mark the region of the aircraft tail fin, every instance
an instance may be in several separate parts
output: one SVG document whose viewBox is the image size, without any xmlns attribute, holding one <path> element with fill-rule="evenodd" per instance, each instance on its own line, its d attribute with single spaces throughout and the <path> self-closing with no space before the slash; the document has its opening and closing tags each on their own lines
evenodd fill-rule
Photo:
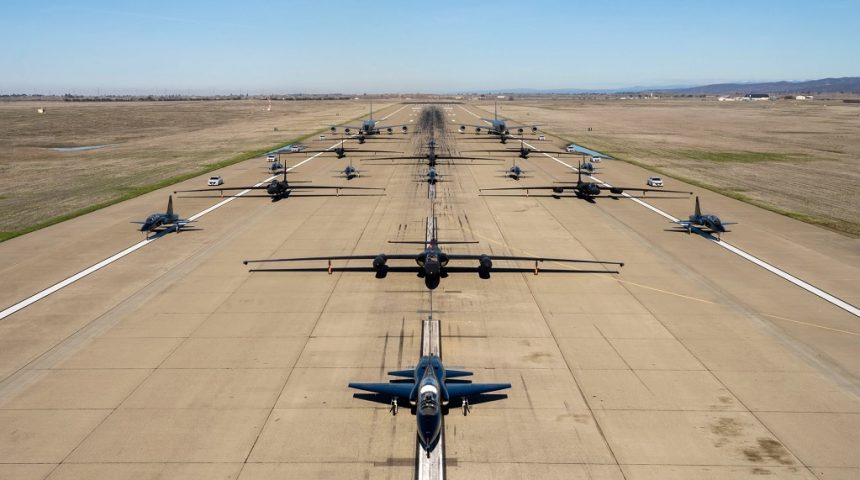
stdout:
<svg viewBox="0 0 860 480">
<path fill-rule="evenodd" d="M 697 195 L 695 202 L 695 208 L 694 215 L 698 217 L 699 216 L 701 216 L 701 212 L 699 198 Z"/>
<path fill-rule="evenodd" d="M 173 207 L 172 195 L 169 196 L 169 198 L 166 213 L 168 215 L 173 215 L 174 212 Z"/>
<path fill-rule="evenodd" d="M 370 102 L 370 112 L 369 119 L 372 120 L 373 120 L 373 110 L 372 99 Z"/>
<path fill-rule="evenodd" d="M 498 120 L 497 107 L 497 102 L 494 102 L 494 119 L 497 120 Z"/>
</svg>

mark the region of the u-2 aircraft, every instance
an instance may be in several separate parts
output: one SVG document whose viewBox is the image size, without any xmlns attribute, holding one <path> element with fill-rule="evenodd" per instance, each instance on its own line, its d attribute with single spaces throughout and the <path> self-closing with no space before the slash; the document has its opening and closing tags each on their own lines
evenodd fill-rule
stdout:
<svg viewBox="0 0 860 480">
<path fill-rule="evenodd" d="M 434 230 L 431 239 L 420 241 L 388 241 L 392 244 L 414 244 L 423 245 L 424 249 L 417 254 L 387 254 L 383 253 L 367 255 L 335 255 L 323 256 L 245 260 L 244 264 L 254 263 L 287 262 L 328 261 L 327 267 L 265 268 L 250 269 L 251 272 L 324 272 L 375 272 L 377 278 L 385 278 L 389 272 L 402 272 L 415 273 L 424 279 L 427 288 L 435 289 L 443 278 L 452 273 L 477 273 L 481 279 L 490 279 L 491 272 L 510 273 L 533 272 L 536 276 L 541 271 L 551 273 L 611 273 L 618 274 L 618 270 L 598 269 L 589 270 L 561 269 L 540 269 L 539 262 L 576 263 L 624 266 L 623 262 L 600 260 L 589 260 L 562 258 L 477 254 L 450 254 L 443 251 L 439 245 L 464 244 L 476 244 L 478 241 L 438 241 Z M 331 262 L 335 260 L 372 260 L 371 266 L 363 267 L 334 267 Z M 534 268 L 506 267 L 494 267 L 493 260 L 500 261 L 523 261 L 534 262 Z M 415 260 L 416 266 L 388 266 L 388 260 Z M 478 261 L 476 266 L 448 266 L 451 260 Z"/>
<path fill-rule="evenodd" d="M 578 179 L 576 183 L 570 182 L 557 182 L 552 185 L 520 186 L 521 187 L 505 187 L 483 188 L 478 190 L 483 191 L 518 190 L 525 190 L 527 196 L 529 190 L 551 190 L 553 196 L 560 196 L 565 190 L 572 191 L 576 197 L 590 201 L 599 196 L 602 192 L 607 191 L 614 195 L 620 195 L 625 191 L 648 192 L 678 193 L 692 195 L 692 192 L 633 187 L 608 186 L 597 182 L 584 182 L 582 179 L 582 165 L 580 164 L 577 170 Z"/>
<path fill-rule="evenodd" d="M 273 202 L 291 196 L 295 190 L 314 190 L 318 189 L 327 190 L 335 190 L 335 194 L 308 194 L 304 193 L 300 196 L 304 197 L 315 196 L 347 196 L 340 193 L 340 190 L 384 190 L 384 188 L 378 187 L 332 186 L 324 185 L 312 185 L 308 183 L 304 183 L 301 185 L 294 185 L 298 182 L 288 182 L 287 177 L 288 172 L 286 169 L 281 172 L 284 175 L 282 181 L 274 177 L 268 184 L 260 185 L 229 187 L 217 187 L 202 189 L 180 190 L 173 192 L 177 193 L 204 192 L 219 192 L 219 196 L 223 196 L 223 192 L 228 190 L 232 191 L 239 190 L 263 190 L 267 193 L 264 195 L 244 195 L 238 198 L 248 198 L 261 197 L 270 198 Z"/>
<path fill-rule="evenodd" d="M 309 154 L 312 153 L 335 153 L 338 159 L 346 157 L 348 153 L 352 152 L 355 153 L 401 153 L 403 152 L 388 150 L 371 150 L 351 148 L 345 146 L 345 139 L 342 139 L 337 146 L 326 149 L 307 149 L 295 152 L 278 152 L 278 154 L 293 155 L 301 153 Z"/>
<path fill-rule="evenodd" d="M 470 400 L 489 401 L 504 399 L 507 395 L 483 396 L 487 393 L 512 388 L 510 383 L 479 384 L 475 383 L 449 383 L 448 379 L 471 376 L 473 372 L 445 369 L 439 357 L 434 355 L 422 356 L 414 369 L 387 372 L 391 376 L 411 379 L 411 381 L 393 380 L 389 383 L 348 383 L 350 388 L 371 392 L 376 395 L 354 394 L 357 398 L 386 403 L 390 403 L 392 415 L 396 415 L 401 404 L 408 404 L 416 416 L 419 442 L 428 456 L 438 444 L 442 427 L 442 416 L 447 413 L 452 401 L 459 399 L 465 416 L 471 411 Z"/>
<path fill-rule="evenodd" d="M 405 155 L 388 157 L 368 158 L 361 159 L 364 161 L 373 162 L 378 161 L 411 160 L 426 161 L 429 167 L 436 167 L 442 159 L 446 165 L 462 165 L 451 160 L 478 160 L 492 162 L 497 162 L 501 160 L 484 157 L 479 157 L 452 155 L 441 155 L 437 154 L 438 143 L 431 137 L 427 144 L 427 153 L 418 155 Z M 397 165 L 413 165 L 410 163 L 406 164 L 394 164 Z"/>
</svg>

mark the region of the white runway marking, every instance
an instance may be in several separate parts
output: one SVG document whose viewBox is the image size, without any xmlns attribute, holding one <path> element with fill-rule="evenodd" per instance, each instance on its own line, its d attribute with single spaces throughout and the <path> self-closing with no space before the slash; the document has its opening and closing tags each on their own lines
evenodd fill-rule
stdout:
<svg viewBox="0 0 860 480">
<path fill-rule="evenodd" d="M 838 307 L 860 318 L 860 309 L 841 299 L 806 282 L 770 264 L 739 248 L 705 233 L 699 229 L 693 227 L 694 231 L 715 244 L 751 262 Z M 622 193 L 622 195 L 673 222 L 680 220 L 673 216 L 645 202 L 626 193 Z M 534 146 L 524 142 L 525 145 L 567 167 L 572 169 L 576 168 L 547 153 L 541 152 Z M 590 179 L 607 186 L 611 185 L 589 174 Z M 480 117 L 462 106 L 461 108 L 479 119 Z"/>
<path fill-rule="evenodd" d="M 131 246 L 95 264 L 7 308 L 0 313 L 1 320 L 52 294 L 118 260 L 132 253 L 158 239 L 160 237 L 152 237 Z M 249 188 L 233 195 L 206 209 L 191 216 L 188 220 L 195 220 L 213 211 L 250 192 Z M 288 172 L 316 158 L 324 152 L 320 152 L 286 169 Z M 256 188 L 278 177 L 276 174 L 254 185 Z M 337 142 L 326 150 L 329 150 L 338 146 L 341 142 Z M 384 119 L 403 109 L 402 107 Z"/>
</svg>

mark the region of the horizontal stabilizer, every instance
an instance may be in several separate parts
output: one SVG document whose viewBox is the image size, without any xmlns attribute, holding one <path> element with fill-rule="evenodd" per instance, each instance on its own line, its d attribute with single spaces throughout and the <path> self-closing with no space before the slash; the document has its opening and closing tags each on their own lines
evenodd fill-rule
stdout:
<svg viewBox="0 0 860 480">
<path fill-rule="evenodd" d="M 407 370 L 389 371 L 387 374 L 391 376 L 403 377 L 408 378 L 413 378 L 415 374 L 415 370 L 409 369 L 411 370 Z"/>
<path fill-rule="evenodd" d="M 446 378 L 449 378 L 464 377 L 473 375 L 473 372 L 468 371 L 456 370 L 450 370 L 446 369 L 445 372 Z"/>
<path fill-rule="evenodd" d="M 390 396 L 392 397 L 409 398 L 414 388 L 414 383 L 349 383 L 348 387 L 371 392 Z"/>
<path fill-rule="evenodd" d="M 449 399 L 466 397 L 511 388 L 511 384 L 503 383 L 497 384 L 446 384 L 446 388 L 448 392 Z"/>
</svg>

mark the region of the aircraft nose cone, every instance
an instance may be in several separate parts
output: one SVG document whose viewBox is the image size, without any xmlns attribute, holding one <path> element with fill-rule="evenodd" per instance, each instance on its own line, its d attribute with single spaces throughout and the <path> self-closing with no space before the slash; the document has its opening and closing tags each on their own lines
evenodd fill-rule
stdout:
<svg viewBox="0 0 860 480">
<path fill-rule="evenodd" d="M 441 419 L 437 416 L 429 416 L 419 415 L 418 422 L 419 426 L 418 431 L 419 439 L 423 447 L 428 451 L 432 451 L 438 441 L 441 425 Z"/>
</svg>

